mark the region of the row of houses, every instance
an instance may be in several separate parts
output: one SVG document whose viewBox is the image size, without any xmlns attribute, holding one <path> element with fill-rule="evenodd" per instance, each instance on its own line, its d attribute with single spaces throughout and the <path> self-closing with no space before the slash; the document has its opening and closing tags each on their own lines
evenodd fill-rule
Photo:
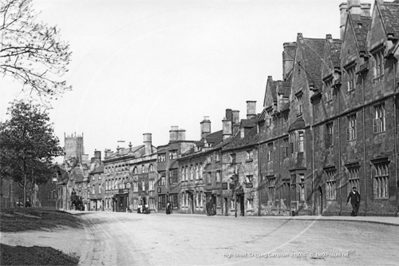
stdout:
<svg viewBox="0 0 399 266">
<path fill-rule="evenodd" d="M 282 62 L 283 74 L 281 79 L 267 78 L 262 111 L 257 114 L 255 101 L 247 101 L 247 112 L 245 118 L 240 118 L 240 111 L 227 108 L 222 117 L 221 130 L 212 132 L 210 118 L 206 117 L 200 122 L 201 140 L 185 140 L 185 130 L 173 126 L 169 132 L 169 143 L 159 146 L 153 146 L 151 133 L 143 133 L 143 144 L 137 146 L 119 147 L 114 151 L 107 149 L 103 161 L 98 151 L 97 158 L 100 163 L 90 171 L 87 183 L 87 197 L 91 207 L 97 210 L 112 211 L 136 210 L 140 204 L 147 205 L 154 212 L 164 211 L 168 201 L 172 204 L 174 211 L 184 213 L 206 213 L 206 202 L 211 201 L 219 215 L 347 215 L 352 211 L 346 203 L 349 190 L 355 186 L 361 194 L 360 215 L 397 215 L 399 208 L 399 181 L 398 177 L 399 149 L 398 67 L 399 51 L 399 1 L 387 2 L 376 0 L 372 12 L 370 4 L 352 0 L 340 5 L 340 38 L 334 38 L 329 34 L 322 38 L 309 38 L 298 33 L 295 41 L 283 43 Z"/>
</svg>

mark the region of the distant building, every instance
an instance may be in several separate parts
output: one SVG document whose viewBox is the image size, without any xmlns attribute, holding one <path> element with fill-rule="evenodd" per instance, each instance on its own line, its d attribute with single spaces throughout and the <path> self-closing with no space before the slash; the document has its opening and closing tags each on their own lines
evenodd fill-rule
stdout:
<svg viewBox="0 0 399 266">
<path fill-rule="evenodd" d="M 157 163 L 158 179 L 156 182 L 155 188 L 157 192 L 158 206 L 158 211 L 164 211 L 166 208 L 166 202 L 170 202 L 174 211 L 180 211 L 180 204 L 179 195 L 181 190 L 179 180 L 179 165 L 177 160 L 181 155 L 194 147 L 195 145 L 194 141 L 187 141 L 185 138 L 185 129 L 180 129 L 176 126 L 172 126 L 170 132 L 169 130 L 170 138 L 169 143 L 157 147 Z"/>
<path fill-rule="evenodd" d="M 81 163 L 83 162 L 84 152 L 83 135 L 76 135 L 76 132 L 75 134 L 67 135 L 64 132 L 64 152 L 65 150 L 64 161 L 65 161 L 71 158 L 75 158 Z"/>
<path fill-rule="evenodd" d="M 130 143 L 128 148 L 118 146 L 116 153 L 109 150 L 105 151 L 104 165 L 105 183 L 105 211 L 111 211 L 124 212 L 130 209 L 136 209 L 138 204 L 142 201 L 148 204 L 155 205 L 154 192 L 152 185 L 155 178 L 156 169 L 155 162 L 155 156 L 156 148 L 152 146 L 151 133 L 144 134 L 144 144 L 133 147 Z M 154 205 L 151 209 L 155 210 Z"/>
</svg>

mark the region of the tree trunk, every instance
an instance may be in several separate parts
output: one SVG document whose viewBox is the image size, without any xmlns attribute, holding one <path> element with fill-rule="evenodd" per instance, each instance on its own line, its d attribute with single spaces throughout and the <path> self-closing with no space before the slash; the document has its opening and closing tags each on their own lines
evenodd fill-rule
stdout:
<svg viewBox="0 0 399 266">
<path fill-rule="evenodd" d="M 24 198 L 23 205 L 26 209 L 27 206 L 26 205 L 26 186 L 27 182 L 26 171 L 26 161 L 24 157 L 23 166 L 23 172 L 24 178 L 23 193 Z"/>
</svg>

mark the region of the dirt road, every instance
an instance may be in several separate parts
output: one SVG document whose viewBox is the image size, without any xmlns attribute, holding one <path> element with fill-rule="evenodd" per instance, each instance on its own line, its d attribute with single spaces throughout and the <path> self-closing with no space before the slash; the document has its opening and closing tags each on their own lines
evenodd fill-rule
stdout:
<svg viewBox="0 0 399 266">
<path fill-rule="evenodd" d="M 338 221 L 308 221 L 255 218 L 213 217 L 195 215 L 163 214 L 149 214 L 92 212 L 81 216 L 86 222 L 85 230 L 71 235 L 70 243 L 63 248 L 80 255 L 80 265 L 266 265 L 396 265 L 399 260 L 399 227 L 375 224 Z M 30 238 L 35 239 L 34 234 Z"/>
</svg>

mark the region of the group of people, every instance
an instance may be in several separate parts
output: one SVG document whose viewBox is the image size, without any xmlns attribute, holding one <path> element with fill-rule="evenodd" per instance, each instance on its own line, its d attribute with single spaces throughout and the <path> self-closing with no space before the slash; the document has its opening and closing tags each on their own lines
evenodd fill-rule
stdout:
<svg viewBox="0 0 399 266">
<path fill-rule="evenodd" d="M 138 213 L 149 214 L 150 212 L 150 208 L 149 210 L 148 204 L 145 204 L 141 203 L 138 205 L 137 212 Z"/>
<path fill-rule="evenodd" d="M 360 204 L 360 194 L 357 190 L 356 187 L 353 187 L 351 192 L 349 194 L 347 200 L 348 205 L 350 201 L 352 208 L 351 216 L 357 216 Z M 209 199 L 207 203 L 206 204 L 206 211 L 208 216 L 211 216 L 216 215 L 216 211 L 212 199 Z M 137 213 L 149 213 L 149 209 L 147 204 L 143 205 L 142 202 L 138 207 Z M 170 202 L 168 201 L 166 205 L 166 215 L 171 214 L 172 210 L 172 206 Z"/>
</svg>

